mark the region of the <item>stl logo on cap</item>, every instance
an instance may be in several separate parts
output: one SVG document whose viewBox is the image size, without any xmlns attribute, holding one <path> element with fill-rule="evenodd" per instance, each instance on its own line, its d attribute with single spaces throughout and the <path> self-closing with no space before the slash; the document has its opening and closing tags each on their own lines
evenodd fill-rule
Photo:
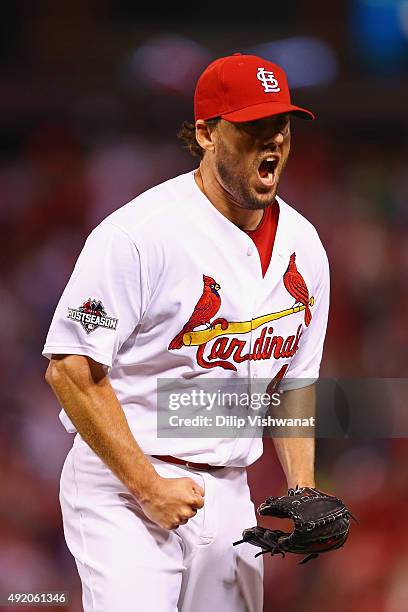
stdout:
<svg viewBox="0 0 408 612">
<path fill-rule="evenodd" d="M 267 71 L 262 67 L 258 67 L 257 78 L 260 80 L 266 94 L 272 92 L 276 93 L 280 91 L 279 84 L 272 71 Z"/>
</svg>

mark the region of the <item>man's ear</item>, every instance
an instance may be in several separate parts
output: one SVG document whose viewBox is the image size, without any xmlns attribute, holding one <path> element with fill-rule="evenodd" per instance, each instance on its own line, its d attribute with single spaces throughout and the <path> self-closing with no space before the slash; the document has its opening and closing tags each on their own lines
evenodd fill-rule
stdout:
<svg viewBox="0 0 408 612">
<path fill-rule="evenodd" d="M 215 137 L 216 126 L 211 126 L 207 124 L 204 120 L 197 120 L 195 124 L 196 134 L 196 139 L 199 145 L 206 151 L 214 151 L 215 147 L 214 137 Z"/>
</svg>

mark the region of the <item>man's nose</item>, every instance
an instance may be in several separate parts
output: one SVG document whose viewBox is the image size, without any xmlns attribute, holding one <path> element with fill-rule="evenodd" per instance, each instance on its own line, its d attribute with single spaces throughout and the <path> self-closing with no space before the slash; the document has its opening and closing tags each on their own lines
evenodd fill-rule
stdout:
<svg viewBox="0 0 408 612">
<path fill-rule="evenodd" d="M 268 136 L 264 138 L 264 144 L 265 146 L 269 146 L 273 144 L 277 146 L 283 145 L 284 137 L 281 131 L 277 131 L 273 134 L 268 134 Z"/>
</svg>

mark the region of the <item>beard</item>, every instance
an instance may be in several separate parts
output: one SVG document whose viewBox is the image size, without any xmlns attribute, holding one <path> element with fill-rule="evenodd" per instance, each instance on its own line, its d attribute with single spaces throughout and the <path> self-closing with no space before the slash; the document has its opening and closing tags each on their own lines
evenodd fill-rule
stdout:
<svg viewBox="0 0 408 612">
<path fill-rule="evenodd" d="M 232 158 L 224 145 L 220 143 L 218 150 L 218 155 L 215 161 L 215 168 L 223 188 L 236 203 L 241 207 L 248 210 L 264 210 L 274 203 L 277 191 L 280 177 L 283 165 L 272 189 L 262 194 L 256 191 L 250 185 L 248 179 L 248 174 L 236 170 L 236 160 Z M 256 173 L 259 167 L 257 166 L 247 171 Z"/>
</svg>

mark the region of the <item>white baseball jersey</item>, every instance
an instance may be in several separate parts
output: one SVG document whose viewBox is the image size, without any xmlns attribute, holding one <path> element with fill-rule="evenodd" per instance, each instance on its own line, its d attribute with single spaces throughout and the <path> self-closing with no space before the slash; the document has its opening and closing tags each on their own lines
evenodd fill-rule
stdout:
<svg viewBox="0 0 408 612">
<path fill-rule="evenodd" d="M 48 358 L 53 354 L 78 354 L 88 356 L 109 368 L 109 379 L 125 413 L 134 437 L 146 454 L 171 455 L 216 465 L 247 466 L 262 454 L 262 438 L 162 438 L 157 436 L 157 379 L 164 378 L 203 380 L 207 378 L 272 379 L 276 376 L 292 380 L 292 386 L 304 386 L 318 377 L 327 322 L 329 299 L 329 274 L 326 254 L 315 229 L 304 217 L 278 197 L 280 213 L 272 257 L 264 277 L 258 252 L 251 238 L 221 214 L 201 192 L 191 171 L 148 190 L 106 218 L 89 236 L 56 309 L 43 352 Z M 60 417 L 67 431 L 76 430 L 63 410 Z"/>
</svg>

